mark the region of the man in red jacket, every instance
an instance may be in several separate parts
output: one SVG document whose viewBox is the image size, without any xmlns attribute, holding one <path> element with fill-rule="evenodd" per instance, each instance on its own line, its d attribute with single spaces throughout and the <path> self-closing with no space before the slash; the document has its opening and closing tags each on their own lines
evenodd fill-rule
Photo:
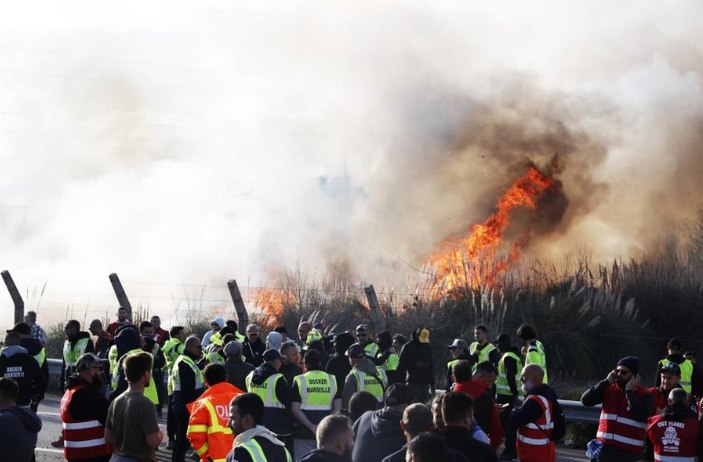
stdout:
<svg viewBox="0 0 703 462">
<path fill-rule="evenodd" d="M 680 462 L 699 460 L 703 455 L 703 445 L 701 439 L 702 435 L 699 431 L 699 423 L 695 413 L 690 410 L 689 397 L 683 388 L 672 389 L 668 399 L 668 404 L 660 414 L 649 418 L 647 426 L 647 440 L 646 460 L 650 461 L 654 460 L 658 461 L 675 460 Z"/>
<path fill-rule="evenodd" d="M 483 431 L 488 435 L 491 447 L 496 451 L 501 444 L 503 439 L 503 431 L 498 412 L 496 408 L 491 389 L 496 377 L 495 367 L 489 360 L 478 364 L 476 373 L 472 378 L 470 361 L 462 360 L 453 365 L 454 385 L 453 391 L 465 393 L 474 399 L 473 410 L 474 418 Z"/>
</svg>

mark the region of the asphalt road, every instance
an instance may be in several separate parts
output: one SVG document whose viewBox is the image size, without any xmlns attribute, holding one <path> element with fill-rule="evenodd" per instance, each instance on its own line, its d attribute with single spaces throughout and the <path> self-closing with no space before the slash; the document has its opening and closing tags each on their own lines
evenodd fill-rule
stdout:
<svg viewBox="0 0 703 462">
<path fill-rule="evenodd" d="M 37 462 L 53 462 L 64 461 L 63 454 L 63 450 L 54 448 L 49 444 L 58 438 L 61 430 L 61 424 L 59 412 L 59 398 L 52 396 L 47 398 L 39 405 L 38 414 L 42 420 L 43 426 L 38 436 L 37 448 L 35 452 Z M 557 462 L 588 462 L 584 450 L 575 450 L 563 448 L 557 448 Z M 160 462 L 171 462 L 171 452 L 165 449 L 165 444 L 164 442 L 157 453 L 157 460 Z M 159 423 L 165 433 L 166 422 L 165 418 L 160 418 Z"/>
</svg>

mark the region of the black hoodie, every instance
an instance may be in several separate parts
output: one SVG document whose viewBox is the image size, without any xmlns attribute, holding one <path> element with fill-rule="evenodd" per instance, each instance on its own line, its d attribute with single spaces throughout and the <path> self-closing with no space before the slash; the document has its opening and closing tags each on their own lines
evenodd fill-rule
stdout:
<svg viewBox="0 0 703 462">
<path fill-rule="evenodd" d="M 403 410 L 388 407 L 375 411 L 367 411 L 354 423 L 355 441 L 352 458 L 353 462 L 381 462 L 383 458 L 397 451 L 407 442 L 400 425 L 402 418 Z"/>
<path fill-rule="evenodd" d="M 16 400 L 17 404 L 28 406 L 32 402 L 37 403 L 43 399 L 47 384 L 46 380 L 42 374 L 35 358 L 27 354 L 27 350 L 19 345 L 10 345 L 2 348 L 0 358 L 0 376 L 12 378 L 19 385 L 19 393 Z"/>
<path fill-rule="evenodd" d="M 2 460 L 17 462 L 29 462 L 34 460 L 34 451 L 37 441 L 37 435 L 42 427 L 42 423 L 38 416 L 33 411 L 26 407 L 20 406 L 15 406 L 0 411 L 0 448 L 2 448 Z"/>
</svg>

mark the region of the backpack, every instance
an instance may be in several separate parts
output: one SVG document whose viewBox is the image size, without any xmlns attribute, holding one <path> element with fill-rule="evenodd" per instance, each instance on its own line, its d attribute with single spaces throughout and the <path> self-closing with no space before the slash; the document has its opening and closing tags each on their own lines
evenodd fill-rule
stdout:
<svg viewBox="0 0 703 462">
<path fill-rule="evenodd" d="M 549 437 L 551 441 L 557 441 L 561 440 L 564 436 L 566 432 L 566 418 L 564 413 L 558 401 L 556 400 L 550 400 L 551 405 L 552 405 L 554 421 L 554 427 Z"/>
</svg>

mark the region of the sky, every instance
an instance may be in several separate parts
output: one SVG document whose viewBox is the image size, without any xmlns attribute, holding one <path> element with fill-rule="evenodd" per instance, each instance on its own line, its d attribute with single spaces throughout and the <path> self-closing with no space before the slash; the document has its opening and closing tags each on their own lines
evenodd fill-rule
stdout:
<svg viewBox="0 0 703 462">
<path fill-rule="evenodd" d="M 0 268 L 11 272 L 30 308 L 55 318 L 114 312 L 116 304 L 107 276 L 116 271 L 134 304 L 164 313 L 186 305 L 225 306 L 229 298 L 223 284 L 234 277 L 242 287 L 277 286 L 276 272 L 296 267 L 312 279 L 327 277 L 411 293 L 427 257 L 446 236 L 462 233 L 491 213 L 497 197 L 531 162 L 560 180 L 567 205 L 560 216 L 535 232 L 524 256 L 557 261 L 582 251 L 599 261 L 636 257 L 655 248 L 701 206 L 703 167 L 703 54 L 702 3 L 694 1 L 583 2 L 451 1 L 298 2 L 72 1 L 17 1 L 0 16 Z M 0 289 L 0 313 L 10 313 L 13 303 Z"/>
</svg>

